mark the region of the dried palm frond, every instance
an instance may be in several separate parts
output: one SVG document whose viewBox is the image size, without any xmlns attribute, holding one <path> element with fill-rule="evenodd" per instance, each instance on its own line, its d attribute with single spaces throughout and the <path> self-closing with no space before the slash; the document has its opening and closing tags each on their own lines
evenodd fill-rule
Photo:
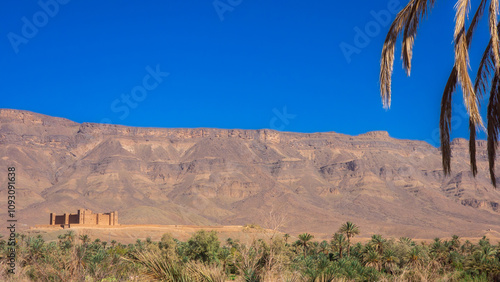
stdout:
<svg viewBox="0 0 500 282">
<path fill-rule="evenodd" d="M 475 125 L 471 119 L 469 119 L 469 130 L 470 134 L 469 141 L 469 152 L 470 158 L 471 170 L 473 174 L 474 177 L 476 177 L 477 173 L 476 152 L 476 129 Z"/>
<path fill-rule="evenodd" d="M 473 35 L 476 28 L 482 16 L 483 16 L 485 7 L 487 2 L 486 0 L 482 0 L 479 5 L 476 11 L 467 31 L 466 37 L 467 41 L 468 47 L 470 47 L 470 43 L 472 40 Z"/>
<path fill-rule="evenodd" d="M 491 38 L 484 52 L 480 63 L 477 72 L 474 86 L 474 90 L 478 99 L 483 97 L 486 93 L 487 89 L 488 89 L 491 78 L 495 71 L 494 60 L 494 56 L 492 52 L 492 47 L 493 43 Z M 500 34 L 500 22 L 497 26 L 497 30 Z"/>
<path fill-rule="evenodd" d="M 412 5 L 411 9 L 408 16 L 407 15 L 406 21 L 403 38 L 402 45 L 402 53 L 403 67 L 406 71 L 407 75 L 409 76 L 411 72 L 411 64 L 413 47 L 418 25 L 421 18 L 425 16 L 428 11 L 428 8 L 432 8 L 435 0 L 417 0 L 415 1 L 411 1 Z"/>
<path fill-rule="evenodd" d="M 489 168 L 491 180 L 494 187 L 496 187 L 496 179 L 494 170 L 495 164 L 496 151 L 498 143 L 498 135 L 500 128 L 500 103 L 499 99 L 500 91 L 499 76 L 499 72 L 495 72 L 495 76 L 492 83 L 487 113 L 487 117 L 488 121 L 487 130 L 488 135 L 487 140 L 487 147 L 489 164 Z"/>
<path fill-rule="evenodd" d="M 494 72 L 494 77 L 490 90 L 490 101 L 488 107 L 488 156 L 490 164 L 490 172 L 492 183 L 496 186 L 494 170 L 496 149 L 498 142 L 498 134 L 500 130 L 500 75 L 500 25 L 497 19 L 500 4 L 498 0 L 490 0 L 489 13 L 489 23 L 491 39 L 483 55 L 476 77 L 475 83 L 473 85 L 469 74 L 469 49 L 474 31 L 485 9 L 488 0 L 481 0 L 479 6 L 466 34 L 465 25 L 471 0 L 457 0 L 455 7 L 456 11 L 454 37 L 455 63 L 444 90 L 441 107 L 440 126 L 441 147 L 443 156 L 443 168 L 446 175 L 450 173 L 451 152 L 450 143 L 452 97 L 458 83 L 460 83 L 465 106 L 468 111 L 470 136 L 469 147 L 471 168 L 473 175 L 477 176 L 476 151 L 476 127 L 485 130 L 483 121 L 479 111 L 480 98 L 484 96 L 490 85 L 490 80 Z M 403 30 L 402 55 L 403 66 L 409 76 L 410 72 L 413 48 L 419 22 L 432 6 L 435 0 L 409 0 L 408 4 L 399 12 L 392 24 L 385 40 L 382 52 L 380 76 L 380 88 L 382 101 L 384 108 L 389 108 L 391 103 L 391 76 L 393 71 L 395 43 Z"/>
<path fill-rule="evenodd" d="M 452 104 L 452 95 L 456 87 L 457 79 L 457 70 L 454 66 L 450 75 L 445 88 L 442 99 L 441 104 L 440 127 L 440 133 L 442 156 L 442 162 L 444 173 L 445 175 L 449 175 L 451 171 L 451 152 L 450 139 Z"/>
<path fill-rule="evenodd" d="M 384 108 L 389 108 L 391 103 L 391 78 L 393 70 L 394 60 L 394 54 L 395 46 L 397 39 L 399 35 L 403 29 L 409 15 L 411 11 L 414 0 L 411 0 L 397 15 L 395 19 L 391 25 L 383 46 L 381 58 L 380 84 L 380 88 L 382 101 Z"/>
<path fill-rule="evenodd" d="M 491 49 L 493 43 L 491 38 L 483 54 L 475 79 L 474 90 L 479 99 L 486 95 L 487 87 L 488 87 L 491 76 L 494 72 L 494 65 L 492 59 Z M 478 13 L 481 9 L 481 16 L 482 14 L 487 0 L 482 0 L 479 7 L 477 12 L 473 19 L 470 27 L 467 34 L 467 41 L 469 45 L 472 38 L 469 34 L 470 29 L 477 24 L 478 18 Z M 498 31 L 499 25 L 497 25 L 497 35 Z"/>
<path fill-rule="evenodd" d="M 489 15 L 489 22 L 491 39 L 494 62 L 495 67 L 497 70 L 500 69 L 500 61 L 499 44 L 499 40 L 497 24 L 497 18 L 499 6 L 499 4 L 498 0 L 491 0 L 490 4 Z"/>
<path fill-rule="evenodd" d="M 479 112 L 477 100 L 470 77 L 468 73 L 469 60 L 467 39 L 464 32 L 465 30 L 465 20 L 469 6 L 469 0 L 458 0 L 456 7 L 456 23 L 454 36 L 455 40 L 455 66 L 457 70 L 457 76 L 462 88 L 464 103 L 470 118 L 474 124 L 483 128 L 484 128 L 483 122 Z"/>
<path fill-rule="evenodd" d="M 435 0 L 410 0 L 408 4 L 399 12 L 392 24 L 384 42 L 381 59 L 380 84 L 382 102 L 385 109 L 390 108 L 391 100 L 391 78 L 393 70 L 395 44 L 400 34 L 404 30 L 402 46 L 402 54 L 403 66 L 409 76 L 410 75 L 411 69 L 411 63 L 414 41 L 420 19 L 427 14 L 428 10 L 433 6 Z"/>
<path fill-rule="evenodd" d="M 440 128 L 440 133 L 442 156 L 442 163 L 445 176 L 451 173 L 451 152 L 450 139 L 452 103 L 452 95 L 455 91 L 458 78 L 457 69 L 455 65 L 454 65 L 447 82 L 443 95 L 441 105 Z M 467 31 L 466 38 L 467 48 L 469 48 L 473 35 L 478 23 L 484 12 L 486 0 L 482 0 L 479 5 Z M 477 171 L 475 153 L 474 149 L 474 152 L 470 151 L 471 166 L 474 176 L 476 175 Z M 470 130 L 474 129 L 474 133 L 471 132 L 471 137 L 474 136 L 474 144 L 469 143 L 470 148 L 475 148 L 475 125 L 472 123 L 473 127 L 469 126 Z M 475 92 L 478 85 L 478 81 L 476 78 Z"/>
<path fill-rule="evenodd" d="M 475 81 L 474 89 L 478 98 L 485 96 L 487 91 L 492 74 L 495 73 L 496 68 L 494 64 L 494 55 L 492 51 L 494 39 L 490 39 L 489 43 L 486 48 L 483 54 L 477 73 Z M 493 157 L 489 157 L 490 169 L 490 174 L 493 185 L 496 187 L 496 183 L 494 171 L 494 164 L 495 160 L 494 158 L 496 150 L 496 145 L 493 144 L 497 141 L 490 143 L 490 137 L 488 137 L 488 152 L 492 152 Z M 469 142 L 469 147 L 471 158 L 471 165 L 473 160 L 473 154 L 475 163 L 475 132 L 474 137 L 472 131 Z M 488 115 L 488 136 L 490 133 L 495 131 L 489 128 L 493 125 L 490 123 L 490 115 Z M 491 95 L 496 91 L 495 89 L 496 85 L 492 85 L 490 92 L 490 101 L 489 106 L 491 103 Z M 477 167 L 472 169 L 475 176 L 477 173 Z M 500 24 L 497 24 L 497 35 L 499 31 Z M 492 137 L 495 141 L 497 137 Z M 468 127 L 472 128 L 471 123 Z M 488 113 L 490 110 L 490 106 L 488 108 Z"/>
<path fill-rule="evenodd" d="M 495 67 L 493 63 L 491 49 L 492 45 L 492 41 L 490 40 L 483 54 L 476 76 L 474 87 L 475 92 L 478 97 L 484 97 L 488 88 L 491 76 L 494 72 Z"/>
</svg>

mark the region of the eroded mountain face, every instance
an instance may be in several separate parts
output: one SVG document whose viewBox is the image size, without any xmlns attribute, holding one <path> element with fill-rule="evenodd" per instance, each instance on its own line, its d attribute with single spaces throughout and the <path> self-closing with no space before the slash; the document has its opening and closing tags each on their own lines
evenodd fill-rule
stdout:
<svg viewBox="0 0 500 282">
<path fill-rule="evenodd" d="M 63 119 L 18 110 L 0 110 L 0 167 L 15 166 L 18 174 L 17 207 L 22 223 L 30 225 L 48 223 L 49 212 L 74 212 L 81 207 L 103 212 L 119 210 L 121 224 L 240 224 L 253 223 L 270 226 L 279 218 L 286 217 L 283 231 L 332 233 L 346 220 L 354 221 L 367 233 L 380 233 L 393 236 L 428 237 L 445 236 L 455 233 L 465 236 L 479 236 L 487 230 L 500 231 L 500 190 L 495 190 L 488 179 L 485 141 L 478 141 L 478 176 L 474 180 L 468 165 L 468 143 L 460 138 L 452 142 L 452 176 L 443 177 L 440 150 L 424 142 L 392 139 L 386 132 L 372 132 L 355 137 L 334 133 L 301 134 L 263 130 L 179 129 L 140 128 L 86 123 L 80 124 Z M 0 183 L 6 183 L 7 172 L 0 174 Z M 6 186 L 2 184 L 2 197 L 6 197 Z"/>
</svg>

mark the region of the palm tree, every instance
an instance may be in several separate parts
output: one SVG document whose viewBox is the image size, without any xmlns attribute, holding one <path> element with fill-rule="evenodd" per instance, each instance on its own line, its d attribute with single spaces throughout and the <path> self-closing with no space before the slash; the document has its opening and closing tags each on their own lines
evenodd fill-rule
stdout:
<svg viewBox="0 0 500 282">
<path fill-rule="evenodd" d="M 472 256 L 468 257 L 465 263 L 465 269 L 468 270 L 473 269 L 480 272 L 488 272 L 488 270 L 494 270 L 498 271 L 499 267 L 496 258 L 497 251 L 490 245 L 484 245 L 474 252 Z"/>
<path fill-rule="evenodd" d="M 318 244 L 317 254 L 322 253 L 328 255 L 329 251 L 329 245 L 327 241 L 325 240 L 322 241 L 322 242 Z"/>
<path fill-rule="evenodd" d="M 409 263 L 413 265 L 417 264 L 421 261 L 423 257 L 423 253 L 421 249 L 418 247 L 413 247 L 408 253 L 406 256 L 407 259 Z"/>
<path fill-rule="evenodd" d="M 307 249 L 309 245 L 309 241 L 311 241 L 314 237 L 314 236 L 308 233 L 303 233 L 298 236 L 300 244 L 303 246 L 304 252 L 304 257 L 306 257 L 307 251 Z"/>
<path fill-rule="evenodd" d="M 390 250 L 390 249 L 384 251 L 383 257 L 382 259 L 384 267 L 388 272 L 393 273 L 397 265 L 400 261 L 396 254 L 394 250 Z"/>
<path fill-rule="evenodd" d="M 430 252 L 436 260 L 443 262 L 446 260 L 448 253 L 448 248 L 446 245 L 446 243 L 441 242 L 441 239 L 439 238 L 435 238 L 434 241 L 430 247 Z"/>
<path fill-rule="evenodd" d="M 475 249 L 475 246 L 468 240 L 466 240 L 464 244 L 463 244 L 461 248 L 461 252 L 464 254 L 469 255 L 473 253 Z"/>
<path fill-rule="evenodd" d="M 80 239 L 82 242 L 85 247 L 90 241 L 90 237 L 87 235 L 80 235 Z"/>
<path fill-rule="evenodd" d="M 400 237 L 399 240 L 400 243 L 404 245 L 410 246 L 414 246 L 415 244 L 410 238 L 406 237 Z"/>
<path fill-rule="evenodd" d="M 440 134 L 442 154 L 442 164 L 445 175 L 449 175 L 451 171 L 450 163 L 451 157 L 450 138 L 452 96 L 459 82 L 462 92 L 465 106 L 469 115 L 470 142 L 469 147 L 471 169 L 475 177 L 477 173 L 476 156 L 476 127 L 484 128 L 483 122 L 479 109 L 479 100 L 490 88 L 490 95 L 487 114 L 488 151 L 489 167 L 492 184 L 496 187 L 496 182 L 494 170 L 495 157 L 500 129 L 500 61 L 499 38 L 499 26 L 497 22 L 497 17 L 499 6 L 499 0 L 490 0 L 489 11 L 489 26 L 491 39 L 484 52 L 473 84 L 468 72 L 469 58 L 468 50 L 475 30 L 481 17 L 483 16 L 487 1 L 481 0 L 469 26 L 466 31 L 466 21 L 471 0 L 456 0 L 456 10 L 454 40 L 455 62 L 445 87 L 441 103 Z M 436 0 L 411 0 L 398 14 L 390 27 L 383 46 L 381 58 L 380 85 L 381 96 L 384 108 L 389 108 L 391 103 L 391 78 L 393 69 L 395 45 L 398 38 L 402 34 L 402 54 L 403 66 L 409 77 L 411 70 L 412 50 L 419 22 L 431 9 Z"/>
<path fill-rule="evenodd" d="M 332 238 L 331 244 L 333 250 L 338 252 L 339 254 L 339 258 L 341 258 L 343 257 L 343 253 L 344 247 L 346 243 L 346 237 L 341 233 L 335 233 Z"/>
<path fill-rule="evenodd" d="M 369 249 L 363 256 L 363 261 L 366 267 L 372 267 L 380 271 L 382 264 L 382 259 L 379 253 L 372 249 Z"/>
<path fill-rule="evenodd" d="M 478 241 L 479 246 L 483 247 L 487 245 L 490 245 L 489 238 L 488 238 L 485 236 L 483 236 L 482 239 L 480 239 L 479 243 Z"/>
<path fill-rule="evenodd" d="M 460 247 L 460 239 L 458 235 L 452 235 L 452 240 L 450 241 L 451 247 L 450 245 L 451 249 L 452 250 L 457 251 Z"/>
<path fill-rule="evenodd" d="M 359 234 L 359 227 L 353 223 L 348 221 L 342 225 L 338 231 L 338 232 L 346 235 L 347 239 L 347 256 L 351 255 L 350 254 L 350 238 L 355 236 Z"/>
<path fill-rule="evenodd" d="M 482 261 L 488 261 L 495 260 L 495 257 L 497 253 L 497 250 L 492 247 L 493 246 L 487 245 L 478 250 L 477 252 L 480 254 L 481 260 Z"/>
<path fill-rule="evenodd" d="M 71 242 L 73 242 L 75 237 L 75 232 L 73 231 L 68 231 L 65 235 L 66 238 Z"/>
<path fill-rule="evenodd" d="M 290 236 L 287 232 L 285 235 L 284 233 L 284 237 L 283 235 L 285 241 L 285 245 L 289 244 L 288 243 L 288 238 L 289 240 Z"/>
<path fill-rule="evenodd" d="M 373 235 L 371 239 L 370 243 L 374 248 L 375 250 L 379 252 L 379 254 L 382 254 L 384 250 L 384 244 L 385 244 L 387 240 L 381 237 L 383 236 L 380 235 Z"/>
</svg>

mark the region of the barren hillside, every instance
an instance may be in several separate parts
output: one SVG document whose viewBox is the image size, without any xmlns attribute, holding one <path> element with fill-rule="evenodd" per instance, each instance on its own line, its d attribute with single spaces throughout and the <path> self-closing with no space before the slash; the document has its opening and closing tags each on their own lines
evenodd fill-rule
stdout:
<svg viewBox="0 0 500 282">
<path fill-rule="evenodd" d="M 7 166 L 16 166 L 18 193 L 17 207 L 22 225 L 47 224 L 50 212 L 75 212 L 79 207 L 101 212 L 118 210 L 122 224 L 148 224 L 241 225 L 253 222 L 270 228 L 277 218 L 286 217 L 285 232 L 305 232 L 332 233 L 346 220 L 357 222 L 365 233 L 381 233 L 386 235 L 425 238 L 455 234 L 475 237 L 490 232 L 500 231 L 500 191 L 493 188 L 488 179 L 485 141 L 478 141 L 478 175 L 475 180 L 469 172 L 467 142 L 461 139 L 453 140 L 452 175 L 445 178 L 442 171 L 440 151 L 425 142 L 393 139 L 385 132 L 371 132 L 356 137 L 333 133 L 302 134 L 265 130 L 181 129 L 141 128 L 87 123 L 80 124 L 67 120 L 24 111 L 1 109 L 0 114 L 0 167 L 4 168 L 0 176 L 1 183 L 6 183 Z M 6 185 L 1 185 L 1 197 L 6 200 Z M 6 219 L 5 206 L 0 213 Z"/>
</svg>

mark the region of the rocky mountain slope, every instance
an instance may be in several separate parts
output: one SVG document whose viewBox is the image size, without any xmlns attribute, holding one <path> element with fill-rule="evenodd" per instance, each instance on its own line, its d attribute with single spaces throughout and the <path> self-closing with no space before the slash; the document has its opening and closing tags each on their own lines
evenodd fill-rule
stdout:
<svg viewBox="0 0 500 282">
<path fill-rule="evenodd" d="M 480 236 L 485 233 L 500 231 L 500 191 L 493 188 L 488 179 L 485 141 L 478 141 L 478 176 L 474 180 L 468 166 L 468 144 L 464 139 L 453 140 L 452 175 L 444 178 L 439 150 L 425 142 L 393 139 L 385 132 L 375 132 L 354 136 L 332 133 L 303 134 L 262 130 L 185 129 L 140 128 L 87 123 L 80 124 L 67 120 L 24 111 L 1 109 L 0 114 L 0 169 L 0 198 L 6 199 L 7 166 L 15 166 L 17 171 L 17 211 L 22 225 L 48 224 L 49 212 L 75 212 L 79 207 L 101 212 L 118 210 L 121 224 L 192 224 L 199 225 L 256 223 L 270 228 L 283 221 L 282 231 L 331 233 L 347 220 L 357 223 L 366 234 L 379 233 L 387 235 L 426 238 L 456 234 L 463 236 Z M 0 215 L 6 219 L 5 206 Z"/>
</svg>

